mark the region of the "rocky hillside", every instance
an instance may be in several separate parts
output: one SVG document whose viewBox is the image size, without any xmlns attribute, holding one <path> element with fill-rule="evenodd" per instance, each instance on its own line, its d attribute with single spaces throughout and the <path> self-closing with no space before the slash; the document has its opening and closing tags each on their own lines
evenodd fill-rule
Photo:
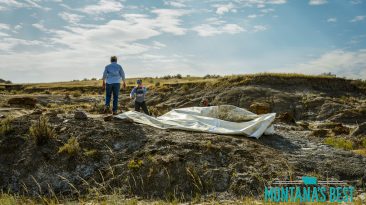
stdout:
<svg viewBox="0 0 366 205">
<path fill-rule="evenodd" d="M 357 194 L 365 193 L 366 177 L 366 95 L 362 82 L 337 78 L 282 75 L 256 75 L 227 77 L 204 82 L 164 84 L 151 87 L 148 96 L 147 104 L 154 115 L 160 115 L 174 108 L 194 106 L 198 106 L 204 96 L 213 105 L 230 104 L 251 110 L 258 113 L 277 112 L 275 126 L 276 134 L 262 137 L 258 140 L 237 136 L 211 134 L 180 131 L 165 131 L 143 125 L 105 118 L 101 113 L 103 96 L 84 93 L 77 95 L 62 93 L 24 94 L 13 95 L 6 92 L 1 98 L 0 115 L 2 119 L 0 143 L 0 189 L 27 196 L 40 196 L 54 198 L 89 198 L 117 193 L 122 196 L 185 201 L 204 199 L 226 200 L 247 197 L 261 198 L 264 187 L 276 179 L 295 179 L 300 176 L 310 175 L 325 179 L 345 180 L 357 188 Z M 132 109 L 133 105 L 125 91 L 120 100 L 123 110 Z"/>
</svg>

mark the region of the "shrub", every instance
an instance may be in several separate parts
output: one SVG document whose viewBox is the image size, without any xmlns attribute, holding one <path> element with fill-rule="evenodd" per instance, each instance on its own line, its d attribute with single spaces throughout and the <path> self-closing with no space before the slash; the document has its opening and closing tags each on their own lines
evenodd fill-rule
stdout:
<svg viewBox="0 0 366 205">
<path fill-rule="evenodd" d="M 352 150 L 353 148 L 353 142 L 350 140 L 342 138 L 333 137 L 329 137 L 325 139 L 324 143 L 335 147 L 338 148 L 339 148 L 347 150 Z"/>
<path fill-rule="evenodd" d="M 361 142 L 362 142 L 362 147 L 365 148 L 366 148 L 366 137 L 364 137 Z"/>
<path fill-rule="evenodd" d="M 182 87 L 182 90 L 185 92 L 189 91 L 189 85 L 188 84 L 184 84 Z"/>
<path fill-rule="evenodd" d="M 207 141 L 205 147 L 206 145 L 207 150 L 210 150 L 212 148 L 212 144 L 211 140 L 209 140 Z"/>
<path fill-rule="evenodd" d="M 162 78 L 167 80 L 172 78 L 172 76 L 170 75 L 165 75 L 167 76 L 163 76 Z"/>
<path fill-rule="evenodd" d="M 160 86 L 160 82 L 156 82 L 155 85 L 156 87 Z"/>
<path fill-rule="evenodd" d="M 81 97 L 81 95 L 82 95 L 80 91 L 77 91 L 73 92 L 72 96 L 73 94 L 73 97 Z"/>
<path fill-rule="evenodd" d="M 13 119 L 12 117 L 8 117 L 6 118 L 0 122 L 0 136 L 4 136 L 13 130 L 12 129 L 11 123 Z"/>
<path fill-rule="evenodd" d="M 92 112 L 99 113 L 99 114 L 103 113 L 105 108 L 105 104 L 102 102 L 95 102 L 92 107 L 90 111 Z"/>
<path fill-rule="evenodd" d="M 143 165 L 143 161 L 141 160 L 130 160 L 128 164 L 128 169 L 137 170 Z"/>
<path fill-rule="evenodd" d="M 41 116 L 36 122 L 32 123 L 32 124 L 29 131 L 30 131 L 30 135 L 32 140 L 38 145 L 41 145 L 48 141 L 50 139 L 52 139 L 56 137 L 55 131 L 54 130 L 49 124 L 47 117 L 43 116 Z"/>
<path fill-rule="evenodd" d="M 208 74 L 203 77 L 205 79 L 216 78 L 220 78 L 220 75 L 212 75 Z"/>
<path fill-rule="evenodd" d="M 77 154 L 80 150 L 80 147 L 79 142 L 78 142 L 76 137 L 72 136 L 69 140 L 68 138 L 67 144 L 66 142 L 61 148 L 60 146 L 58 153 L 67 153 L 67 154 L 72 156 L 77 155 Z"/>
<path fill-rule="evenodd" d="M 84 155 L 88 157 L 95 157 L 97 154 L 98 153 L 97 150 L 93 149 L 89 150 L 84 150 Z"/>
</svg>

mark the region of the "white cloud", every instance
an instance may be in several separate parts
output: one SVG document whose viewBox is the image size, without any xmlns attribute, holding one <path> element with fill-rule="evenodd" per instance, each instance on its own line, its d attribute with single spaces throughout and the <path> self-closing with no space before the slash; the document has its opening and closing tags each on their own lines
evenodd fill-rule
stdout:
<svg viewBox="0 0 366 205">
<path fill-rule="evenodd" d="M 360 4 L 363 2 L 360 0 L 351 0 L 351 4 L 355 5 Z"/>
<path fill-rule="evenodd" d="M 168 1 L 164 1 L 165 6 L 166 5 L 168 5 L 178 8 L 183 8 L 187 6 L 183 3 L 183 2 L 182 0 L 178 1 L 179 0 L 175 1 L 170 1 L 170 0 Z"/>
<path fill-rule="evenodd" d="M 17 24 L 14 28 L 15 30 L 19 30 L 23 28 L 23 27 L 20 23 L 18 26 Z"/>
<path fill-rule="evenodd" d="M 246 31 L 245 30 L 245 29 L 240 26 L 236 24 L 225 24 L 221 26 L 215 26 L 208 24 L 204 24 L 197 26 L 192 29 L 193 30 L 197 32 L 199 36 L 205 37 L 228 33 L 226 34 L 235 34 Z"/>
<path fill-rule="evenodd" d="M 66 12 L 62 12 L 58 14 L 61 18 L 70 23 L 73 24 L 79 23 L 80 21 L 83 17 L 82 15 L 74 14 Z"/>
<path fill-rule="evenodd" d="M 153 41 L 153 47 L 156 49 L 160 49 L 166 47 L 166 45 L 158 41 Z"/>
<path fill-rule="evenodd" d="M 42 46 L 42 41 L 34 40 L 29 40 L 19 39 L 11 37 L 4 37 L 0 42 L 0 46 L 2 49 L 0 50 L 7 52 L 7 53 L 11 53 L 15 47 L 20 46 L 22 46 L 22 49 L 25 49 L 25 46 Z M 8 36 L 7 34 L 6 36 Z"/>
<path fill-rule="evenodd" d="M 365 20 L 366 16 L 356 16 L 351 20 L 349 21 L 351 22 L 356 22 Z"/>
<path fill-rule="evenodd" d="M 0 0 L 0 10 L 6 10 L 14 8 L 37 8 L 45 10 L 50 10 L 50 8 L 44 7 L 42 7 L 39 3 L 41 2 L 38 0 L 23 0 L 23 2 L 12 0 Z"/>
<path fill-rule="evenodd" d="M 84 8 L 80 9 L 83 12 L 90 14 L 99 14 L 106 13 L 117 12 L 123 9 L 123 6 L 121 2 L 113 0 L 100 0 L 97 4 L 85 6 Z"/>
<path fill-rule="evenodd" d="M 299 64 L 295 67 L 296 71 L 304 73 L 313 74 L 319 74 L 327 72 L 338 74 L 336 75 L 359 79 L 360 78 L 366 79 L 366 50 L 364 49 L 362 50 L 354 51 L 334 50 L 324 54 L 318 58 L 310 61 L 306 63 Z"/>
<path fill-rule="evenodd" d="M 268 3 L 271 4 L 284 4 L 288 2 L 285 0 L 269 0 Z"/>
<path fill-rule="evenodd" d="M 164 33 L 169 33 L 175 35 L 182 35 L 186 33 L 186 29 L 181 27 L 182 22 L 180 17 L 188 13 L 182 10 L 168 9 L 157 9 L 148 14 L 124 14 L 120 20 L 113 20 L 101 25 L 96 25 L 72 24 L 59 29 L 50 29 L 45 27 L 41 21 L 32 25 L 34 27 L 46 33 L 50 37 L 37 41 L 32 41 L 21 39 L 8 38 L 0 37 L 0 44 L 1 49 L 0 56 L 0 62 L 7 62 L 7 65 L 16 68 L 6 72 L 4 78 L 8 78 L 18 82 L 33 81 L 55 81 L 75 79 L 82 79 L 93 73 L 99 74 L 111 55 L 117 55 L 123 63 L 142 55 L 149 54 L 154 50 L 164 48 L 166 45 L 160 42 L 156 41 L 148 43 L 140 43 L 137 41 L 149 39 Z M 26 67 L 15 59 L 27 59 L 29 62 Z M 29 67 L 37 69 L 30 72 L 26 72 Z M 27 49 L 13 50 L 21 46 Z M 141 65 L 141 62 L 137 61 L 133 65 Z M 7 36 L 1 33 L 0 36 Z M 53 48 L 45 48 L 47 46 Z M 13 55 L 14 51 L 17 55 Z"/>
<path fill-rule="evenodd" d="M 230 2 L 231 3 L 225 4 L 216 4 L 212 6 L 216 8 L 216 14 L 221 15 L 222 15 L 229 12 L 234 12 L 236 11 L 235 8 L 234 4 Z"/>
<path fill-rule="evenodd" d="M 0 30 L 9 30 L 10 28 L 11 27 L 7 24 L 0 23 Z"/>
<path fill-rule="evenodd" d="M 267 27 L 263 25 L 255 25 L 253 28 L 253 32 L 261 32 L 267 30 Z"/>
<path fill-rule="evenodd" d="M 174 34 L 175 35 L 183 35 L 186 33 L 186 29 L 181 27 L 182 22 L 180 19 L 180 17 L 186 14 L 187 14 L 187 12 L 183 10 L 171 9 L 157 9 L 152 11 L 153 14 L 154 12 L 157 16 L 155 20 L 153 20 L 155 24 L 155 26 L 159 28 L 161 31 Z"/>
<path fill-rule="evenodd" d="M 50 31 L 46 28 L 45 27 L 41 21 L 40 23 L 38 23 L 32 24 L 32 26 L 40 30 L 41 31 L 46 32 Z"/>
<path fill-rule="evenodd" d="M 329 19 L 328 17 L 327 22 L 332 23 L 333 23 L 337 22 L 337 18 L 333 17 L 330 18 Z"/>
<path fill-rule="evenodd" d="M 0 0 L 0 6 L 1 4 L 4 8 L 19 7 L 17 8 L 21 7 L 25 7 L 26 5 L 22 3 L 12 0 Z"/>
<path fill-rule="evenodd" d="M 309 3 L 311 5 L 321 5 L 326 4 L 329 2 L 326 0 L 310 0 Z"/>
<path fill-rule="evenodd" d="M 278 5 L 287 3 L 287 0 L 234 0 L 234 1 L 238 7 L 253 7 L 262 8 L 266 7 L 267 4 L 272 5 Z"/>
<path fill-rule="evenodd" d="M 274 12 L 274 9 L 270 8 L 265 8 L 267 9 L 261 9 L 260 11 L 263 13 L 269 13 Z"/>
<path fill-rule="evenodd" d="M 6 33 L 0 32 L 0 35 L 1 37 L 10 36 L 10 35 Z"/>
<path fill-rule="evenodd" d="M 252 15 L 248 15 L 248 18 L 253 18 L 251 19 L 257 18 L 257 15 L 253 14 Z"/>
</svg>

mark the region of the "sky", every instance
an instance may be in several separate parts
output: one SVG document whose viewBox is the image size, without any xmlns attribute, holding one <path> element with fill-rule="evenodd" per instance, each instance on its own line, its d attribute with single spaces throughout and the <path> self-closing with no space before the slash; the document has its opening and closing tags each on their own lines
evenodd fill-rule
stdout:
<svg viewBox="0 0 366 205">
<path fill-rule="evenodd" d="M 67 81 L 94 77 L 101 78 L 104 68 L 109 62 L 111 56 L 116 55 L 125 72 L 127 77 L 152 77 L 178 74 L 196 76 L 203 76 L 207 74 L 227 75 L 266 72 L 277 72 L 315 74 L 330 72 L 341 77 L 357 79 L 366 79 L 366 0 L 77 0 L 0 0 L 0 78 L 20 83 Z"/>
</svg>

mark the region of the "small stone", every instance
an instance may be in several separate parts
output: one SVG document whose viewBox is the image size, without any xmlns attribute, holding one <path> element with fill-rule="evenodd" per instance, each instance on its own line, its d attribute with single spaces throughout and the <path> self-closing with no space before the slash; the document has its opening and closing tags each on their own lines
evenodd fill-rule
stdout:
<svg viewBox="0 0 366 205">
<path fill-rule="evenodd" d="M 79 110 L 74 113 L 74 118 L 80 120 L 87 120 L 88 119 L 87 114 L 83 111 Z"/>
<path fill-rule="evenodd" d="M 0 118 L 5 118 L 5 116 L 1 114 L 0 113 Z"/>
</svg>

